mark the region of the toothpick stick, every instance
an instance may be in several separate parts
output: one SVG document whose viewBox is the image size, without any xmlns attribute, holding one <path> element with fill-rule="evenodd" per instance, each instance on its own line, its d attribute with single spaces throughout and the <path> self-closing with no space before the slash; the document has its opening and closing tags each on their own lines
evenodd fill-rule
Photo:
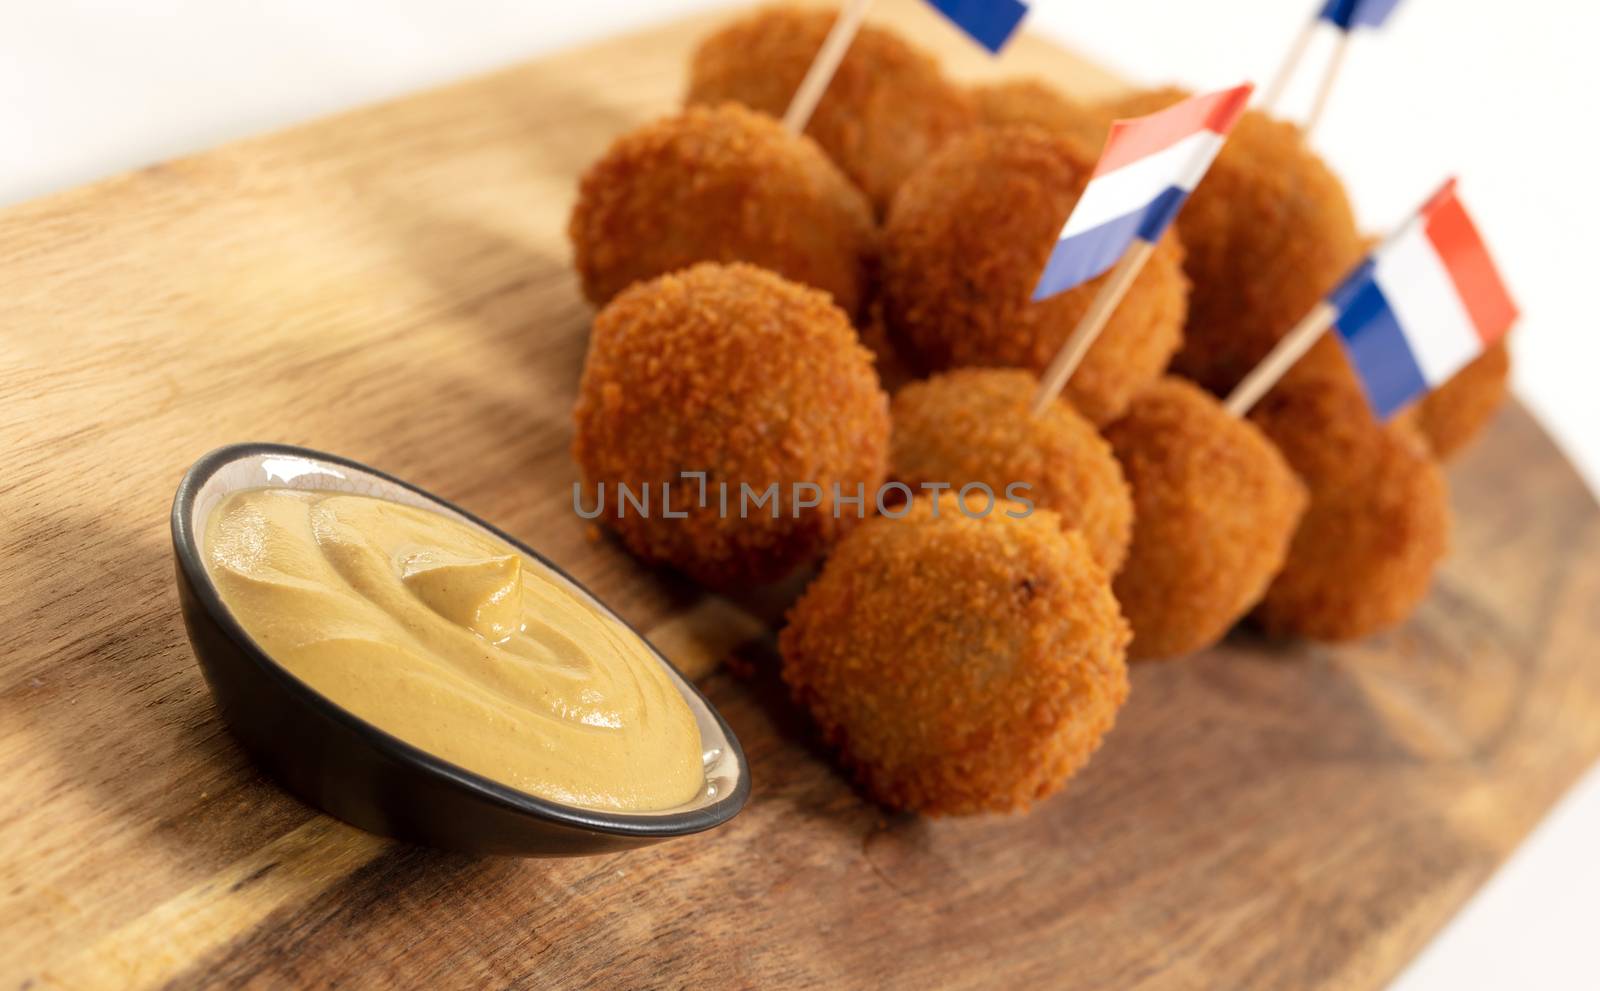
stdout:
<svg viewBox="0 0 1600 991">
<path fill-rule="evenodd" d="M 1108 322 L 1155 248 L 1155 243 L 1141 239 L 1136 241 L 1115 266 L 1071 336 L 1057 353 L 1042 379 L 1031 410 L 1032 415 L 1037 416 L 1058 396 Z"/>
<path fill-rule="evenodd" d="M 1341 32 L 1336 47 L 1323 77 L 1312 108 L 1303 129 L 1304 138 L 1308 142 L 1323 115 L 1350 46 L 1351 32 Z"/>
<path fill-rule="evenodd" d="M 790 103 L 783 118 L 785 128 L 795 134 L 802 133 L 854 38 L 873 0 L 850 0 L 840 12 Z"/>
<path fill-rule="evenodd" d="M 1268 89 L 1263 94 L 1261 106 L 1264 111 L 1272 113 L 1305 55 L 1317 29 L 1317 21 L 1313 20 L 1304 27 L 1290 49 L 1283 63 Z"/>
<path fill-rule="evenodd" d="M 1267 391 L 1271 389 L 1281 378 L 1335 322 L 1339 312 L 1332 304 L 1324 300 L 1311 310 L 1235 388 L 1224 404 L 1226 411 L 1236 417 L 1243 417 Z"/>
</svg>

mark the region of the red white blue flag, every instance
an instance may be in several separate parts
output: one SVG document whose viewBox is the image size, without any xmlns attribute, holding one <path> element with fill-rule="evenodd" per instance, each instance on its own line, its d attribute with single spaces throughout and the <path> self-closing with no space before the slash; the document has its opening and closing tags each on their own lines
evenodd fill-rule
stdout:
<svg viewBox="0 0 1600 991">
<path fill-rule="evenodd" d="M 928 0 L 931 6 L 938 10 L 980 44 L 992 53 L 998 53 L 1018 28 L 1028 9 L 1028 4 L 1022 0 Z"/>
<path fill-rule="evenodd" d="M 1328 299 L 1338 312 L 1336 326 L 1376 414 L 1386 419 L 1428 390 L 1443 383 L 1508 331 L 1519 313 L 1475 225 L 1458 197 L 1453 178 L 1400 230 L 1377 249 Z"/>
<path fill-rule="evenodd" d="M 1358 27 L 1380 27 L 1398 5 L 1399 0 L 1327 0 L 1318 17 L 1347 32 Z"/>
<path fill-rule="evenodd" d="M 1062 230 L 1031 298 L 1037 301 L 1072 288 L 1104 273 L 1138 240 L 1155 241 L 1166 230 L 1223 145 L 1227 135 L 1246 108 L 1253 86 L 1247 83 L 1230 89 L 1194 97 L 1148 116 L 1114 122 L 1094 173 Z"/>
</svg>

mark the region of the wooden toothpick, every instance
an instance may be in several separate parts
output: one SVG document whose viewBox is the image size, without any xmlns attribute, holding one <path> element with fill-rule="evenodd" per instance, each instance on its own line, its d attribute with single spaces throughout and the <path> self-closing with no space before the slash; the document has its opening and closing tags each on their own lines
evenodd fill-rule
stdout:
<svg viewBox="0 0 1600 991">
<path fill-rule="evenodd" d="M 1042 378 L 1030 412 L 1035 416 L 1043 412 L 1060 393 L 1106 325 L 1154 250 L 1156 243 L 1140 239 L 1120 259 L 1069 338 L 1058 352 Z"/>
<path fill-rule="evenodd" d="M 1314 20 L 1303 27 L 1299 35 L 1291 47 L 1284 62 L 1269 87 L 1264 91 L 1261 106 L 1265 112 L 1272 113 L 1302 61 L 1317 30 L 1317 21 Z"/>
<path fill-rule="evenodd" d="M 839 14 L 791 101 L 783 118 L 783 126 L 792 133 L 799 134 L 803 132 L 861 25 L 873 0 L 850 0 Z"/>
<path fill-rule="evenodd" d="M 1303 129 L 1304 139 L 1309 142 L 1312 134 L 1320 121 L 1325 110 L 1350 46 L 1351 32 L 1345 31 L 1340 34 L 1337 44 L 1322 78 L 1314 103 Z"/>
<path fill-rule="evenodd" d="M 1238 385 L 1228 397 L 1224 405 L 1227 412 L 1236 417 L 1243 417 L 1313 345 L 1334 323 L 1338 315 L 1338 309 L 1325 300 L 1311 310 Z"/>
</svg>

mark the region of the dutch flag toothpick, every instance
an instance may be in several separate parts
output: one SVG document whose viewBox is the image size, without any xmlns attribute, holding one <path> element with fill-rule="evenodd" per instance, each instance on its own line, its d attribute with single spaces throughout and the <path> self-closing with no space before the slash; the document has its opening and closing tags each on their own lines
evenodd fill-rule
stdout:
<svg viewBox="0 0 1600 991">
<path fill-rule="evenodd" d="M 1318 14 L 1319 19 L 1348 32 L 1359 27 L 1379 28 L 1398 6 L 1399 0 L 1328 0 Z"/>
<path fill-rule="evenodd" d="M 1519 314 L 1480 234 L 1456 192 L 1456 182 L 1452 178 L 1413 219 L 1380 246 L 1328 299 L 1337 311 L 1334 324 L 1379 418 L 1388 418 L 1423 393 L 1442 384 L 1507 332 Z"/>
<path fill-rule="evenodd" d="M 1034 301 L 1062 292 L 1105 273 L 1138 241 L 1155 242 L 1176 216 L 1187 197 L 1202 178 L 1247 104 L 1253 87 L 1247 83 L 1230 89 L 1193 97 L 1181 103 L 1143 117 L 1114 122 L 1099 161 L 1082 196 L 1069 216 L 1033 293 Z"/>
<path fill-rule="evenodd" d="M 1028 4 L 1022 0 L 927 0 L 931 5 L 970 36 L 973 40 L 992 53 L 998 53 L 1018 28 L 1028 11 Z"/>
</svg>

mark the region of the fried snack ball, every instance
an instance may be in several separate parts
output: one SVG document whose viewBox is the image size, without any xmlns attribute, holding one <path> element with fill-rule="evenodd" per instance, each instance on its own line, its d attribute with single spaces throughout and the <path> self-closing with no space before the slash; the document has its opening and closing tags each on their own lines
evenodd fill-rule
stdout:
<svg viewBox="0 0 1600 991">
<path fill-rule="evenodd" d="M 1491 347 L 1400 416 L 1421 434 L 1436 458 L 1447 461 L 1455 457 L 1479 435 L 1506 400 L 1511 356 L 1504 339 Z"/>
<path fill-rule="evenodd" d="M 713 587 L 777 580 L 820 553 L 859 518 L 860 511 L 833 501 L 865 492 L 868 506 L 885 475 L 889 434 L 888 401 L 846 315 L 823 294 L 751 265 L 704 263 L 633 287 L 616 297 L 595 319 L 575 412 L 574 456 L 581 472 L 587 508 L 603 483 L 612 497 L 603 518 L 632 552 L 648 562 L 668 564 Z M 626 483 L 634 493 L 649 484 L 653 509 L 647 516 L 619 501 L 617 485 Z M 740 512 L 743 483 L 756 497 L 777 482 L 781 502 Z M 802 510 L 791 496 L 795 482 L 818 486 L 818 507 Z M 727 483 L 729 510 L 721 512 L 718 484 Z M 680 473 L 705 472 L 705 491 L 699 480 Z"/>
<path fill-rule="evenodd" d="M 1435 568 L 1447 551 L 1450 523 L 1448 493 L 1444 475 L 1419 436 L 1400 422 L 1382 426 L 1372 416 L 1364 398 L 1340 376 L 1306 375 L 1266 396 L 1250 417 L 1278 447 L 1310 492 L 1310 502 L 1293 539 L 1287 561 L 1253 614 L 1266 631 L 1328 641 L 1352 640 L 1397 625 L 1410 615 L 1428 591 Z"/>
<path fill-rule="evenodd" d="M 1298 127 L 1251 110 L 1240 119 L 1225 145 L 1178 217 L 1177 228 L 1185 250 L 1185 269 L 1193 284 L 1182 348 L 1173 361 L 1173 370 L 1222 396 L 1240 381 L 1301 318 L 1362 259 L 1362 242 L 1343 183 L 1306 144 Z M 1124 117 L 1154 112 L 1183 98 L 1188 94 L 1167 88 L 1126 98 L 1106 107 L 1111 116 Z"/>
<path fill-rule="evenodd" d="M 936 815 L 1020 810 L 1060 789 L 1097 749 L 1129 692 L 1124 654 L 1129 634 L 1103 572 L 1080 535 L 1044 509 L 1013 519 L 1020 507 L 1001 508 L 979 519 L 963 514 L 954 496 L 916 501 L 904 519 L 872 518 L 838 544 L 820 574 L 793 608 L 779 640 L 784 679 L 866 791 L 885 806 Z"/>
<path fill-rule="evenodd" d="M 1021 367 L 1042 372 L 1077 326 L 1107 275 L 1036 303 L 1030 298 L 1063 224 L 1083 190 L 1094 165 L 1094 153 L 1074 139 L 1033 128 L 981 128 L 952 140 L 905 183 L 891 208 L 884 231 L 881 296 L 891 336 L 909 363 L 926 372 L 966 366 Z M 1170 233 L 1160 244 L 1065 389 L 1064 396 L 1097 426 L 1119 416 L 1137 392 L 1160 375 L 1181 342 L 1189 286 L 1182 272 L 1182 250 Z"/>
<path fill-rule="evenodd" d="M 1129 557 L 1114 582 L 1114 592 L 1133 629 L 1130 659 L 1172 658 L 1212 646 L 1257 603 L 1283 564 L 1308 499 L 1306 489 L 1277 449 L 1254 424 L 1230 415 L 1212 396 L 1185 380 L 1168 376 L 1137 396 L 1127 414 L 1107 428 L 1106 435 L 1132 487 L 1135 523 Z"/>
<path fill-rule="evenodd" d="M 966 93 L 945 78 L 935 59 L 888 30 L 868 25 L 857 33 L 805 129 L 868 196 L 881 214 L 904 179 L 949 137 L 976 125 L 976 113 Z M 776 6 L 756 11 L 706 38 L 692 57 L 687 103 L 716 103 L 733 100 L 781 119 L 836 18 L 832 10 Z"/>
<path fill-rule="evenodd" d="M 1059 515 L 1064 525 L 1081 532 L 1094 558 L 1109 575 L 1116 573 L 1126 555 L 1134 524 L 1134 508 L 1127 483 L 1110 446 L 1087 419 L 1065 402 L 1057 401 L 1035 418 L 1030 410 L 1039 382 L 1033 374 L 1021 369 L 971 369 L 957 369 L 901 388 L 891 400 L 890 477 L 917 489 L 926 483 L 950 485 L 957 491 L 970 483 L 981 483 L 997 496 L 1006 497 L 1016 482 L 1030 487 L 1014 494 Z"/>
<path fill-rule="evenodd" d="M 599 306 L 632 284 L 703 261 L 750 262 L 832 294 L 836 302 L 853 316 L 861 312 L 867 293 L 876 237 L 875 219 L 865 198 L 810 140 L 791 135 L 770 118 L 732 104 L 713 108 L 696 108 L 649 124 L 620 138 L 584 175 L 568 229 L 585 295 Z"/>
<path fill-rule="evenodd" d="M 977 108 L 980 123 L 990 127 L 1019 126 L 1035 126 L 1051 132 L 1071 135 L 1091 147 L 1098 147 L 1105 137 L 1106 128 L 1104 116 L 1093 109 L 1074 101 L 1040 80 L 1024 78 L 974 86 L 969 91 Z"/>
</svg>

